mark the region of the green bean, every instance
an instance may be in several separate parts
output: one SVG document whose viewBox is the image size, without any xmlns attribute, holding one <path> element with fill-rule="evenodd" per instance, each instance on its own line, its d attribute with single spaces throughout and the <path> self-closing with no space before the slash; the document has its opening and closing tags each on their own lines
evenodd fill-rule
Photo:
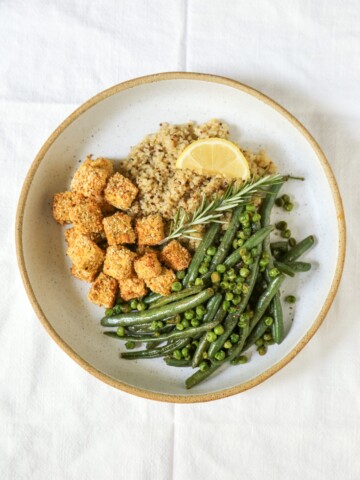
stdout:
<svg viewBox="0 0 360 480">
<path fill-rule="evenodd" d="M 207 305 L 207 311 L 203 319 L 204 323 L 210 322 L 214 319 L 219 325 L 221 323 L 226 314 L 226 313 L 223 309 L 219 308 L 222 300 L 222 296 L 216 295 L 210 299 Z M 200 341 L 198 346 L 194 354 L 192 363 L 193 369 L 199 364 L 202 359 L 202 354 L 207 348 L 209 344 L 206 338 L 206 333 Z"/>
<path fill-rule="evenodd" d="M 294 247 L 281 257 L 281 261 L 285 263 L 291 263 L 295 261 L 309 249 L 314 245 L 315 241 L 315 238 L 312 234 L 304 239 L 300 242 Z"/>
<path fill-rule="evenodd" d="M 146 304 L 149 305 L 153 303 L 159 299 L 162 298 L 162 295 L 157 293 L 151 292 L 145 297 L 144 297 L 142 301 Z"/>
<path fill-rule="evenodd" d="M 186 388 L 189 389 L 200 383 L 214 373 L 224 362 L 224 361 L 218 364 L 214 364 L 210 366 L 207 370 L 198 370 L 192 375 L 188 378 L 186 379 L 185 384 Z"/>
<path fill-rule="evenodd" d="M 150 309 L 156 308 L 160 306 L 180 300 L 194 294 L 198 293 L 202 290 L 201 286 L 193 286 L 195 287 L 191 287 L 185 288 L 185 289 L 166 296 L 163 296 L 153 303 L 151 305 L 149 308 Z"/>
<path fill-rule="evenodd" d="M 148 350 L 152 350 L 156 348 L 162 343 L 164 342 L 161 341 L 155 340 L 151 342 L 148 342 L 146 345 L 146 349 Z"/>
<path fill-rule="evenodd" d="M 168 357 L 164 359 L 166 364 L 169 366 L 176 367 L 190 367 L 192 363 L 191 360 L 181 359 L 177 359 L 170 357 Z"/>
<path fill-rule="evenodd" d="M 295 272 L 306 272 L 310 270 L 311 270 L 312 266 L 311 263 L 305 262 L 295 262 L 291 263 L 288 263 L 289 267 Z"/>
<path fill-rule="evenodd" d="M 239 223 L 239 217 L 243 210 L 243 204 L 234 209 L 231 220 L 224 235 L 223 235 L 219 245 L 210 265 L 209 273 L 211 274 L 215 270 L 217 265 L 222 263 L 225 259 L 233 241 L 238 229 Z"/>
<path fill-rule="evenodd" d="M 271 303 L 271 309 L 274 320 L 272 328 L 274 338 L 277 343 L 281 343 L 284 336 L 283 315 L 281 302 L 279 292 L 277 292 Z M 278 184 L 273 186 L 269 191 L 268 195 L 263 202 L 261 209 L 262 221 L 263 228 L 270 223 L 270 217 L 272 209 L 274 205 L 275 199 L 283 184 L 283 181 Z M 263 249 L 269 256 L 269 262 L 265 272 L 265 277 L 269 286 L 271 280 L 269 272 L 274 266 L 270 245 L 270 240 L 268 236 L 263 243 Z M 286 222 L 282 222 L 282 228 L 287 228 Z"/>
<path fill-rule="evenodd" d="M 263 241 L 270 233 L 274 228 L 273 226 L 268 226 L 259 230 L 255 233 L 245 242 L 243 246 L 235 251 L 229 256 L 228 256 L 224 262 L 225 267 L 232 267 L 238 263 L 241 259 L 240 250 L 246 249 L 250 250 L 255 247 L 262 243 Z"/>
<path fill-rule="evenodd" d="M 288 250 L 288 242 L 286 241 L 276 241 L 278 242 L 274 242 L 270 243 L 270 247 L 272 251 L 274 250 L 278 250 L 282 252 L 287 252 Z"/>
<path fill-rule="evenodd" d="M 215 291 L 211 288 L 208 288 L 197 294 L 174 303 L 165 305 L 149 310 L 133 313 L 122 314 L 110 317 L 105 316 L 101 320 L 101 324 L 108 327 L 121 326 L 129 326 L 149 322 L 156 320 L 161 320 L 167 317 L 175 315 L 178 313 L 182 313 L 187 310 L 202 304 L 214 295 Z"/>
<path fill-rule="evenodd" d="M 215 315 L 214 320 L 196 327 L 185 328 L 184 330 L 174 330 L 169 333 L 156 337 L 156 340 L 161 341 L 165 341 L 182 338 L 193 337 L 198 334 L 212 329 L 220 322 Z M 151 341 L 155 338 L 146 336 L 142 337 L 133 337 L 129 336 L 125 338 L 127 341 L 146 342 Z M 222 300 L 222 296 L 219 292 L 215 296 L 217 305 L 219 306 Z M 114 336 L 110 334 L 116 332 L 104 332 L 110 336 Z M 117 337 L 120 339 L 125 339 L 122 337 Z"/>
<path fill-rule="evenodd" d="M 251 320 L 249 330 L 249 334 L 250 334 L 264 314 L 269 305 L 271 301 L 279 290 L 279 289 L 285 278 L 283 274 L 282 274 L 272 279 L 268 285 L 267 289 L 261 294 L 256 305 L 255 309 L 255 313 Z"/>
<path fill-rule="evenodd" d="M 188 268 L 188 271 L 183 281 L 183 285 L 186 286 L 191 282 L 194 282 L 198 274 L 199 269 L 207 250 L 212 244 L 218 232 L 220 227 L 220 223 L 212 223 L 206 232 L 202 240 L 196 250 L 192 260 Z"/>
<path fill-rule="evenodd" d="M 209 343 L 207 340 L 207 334 L 205 333 L 200 340 L 192 359 L 192 368 L 196 368 L 199 364 L 203 358 L 203 353 L 208 349 Z M 219 311 L 221 311 L 222 312 L 227 313 L 222 310 Z"/>
<path fill-rule="evenodd" d="M 121 358 L 128 359 L 146 359 L 162 357 L 171 353 L 176 349 L 180 349 L 184 347 L 189 343 L 189 339 L 183 339 L 173 342 L 162 347 L 149 350 L 148 349 L 144 350 L 128 352 L 121 352 Z"/>
<path fill-rule="evenodd" d="M 263 316 L 256 326 L 252 332 L 248 337 L 242 350 L 242 352 L 244 352 L 252 346 L 266 331 L 269 327 L 267 326 L 265 322 L 266 316 Z"/>
<path fill-rule="evenodd" d="M 295 272 L 294 271 L 291 267 L 290 265 L 284 263 L 279 261 L 275 261 L 274 264 L 275 266 L 280 272 L 285 274 L 291 277 L 293 277 L 295 276 Z"/>
</svg>

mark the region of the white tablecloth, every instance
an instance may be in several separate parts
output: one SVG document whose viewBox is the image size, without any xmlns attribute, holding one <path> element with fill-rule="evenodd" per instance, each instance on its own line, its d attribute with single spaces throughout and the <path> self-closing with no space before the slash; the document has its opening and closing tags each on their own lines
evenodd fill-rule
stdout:
<svg viewBox="0 0 360 480">
<path fill-rule="evenodd" d="M 360 476 L 360 373 L 359 284 L 356 277 L 359 268 L 360 138 L 360 6 L 358 0 L 294 0 L 287 2 L 280 0 L 131 0 L 94 2 L 82 0 L 4 0 L 0 2 L 0 262 L 0 479 L 45 479 L 177 479 L 335 479 L 358 480 Z M 47 136 L 74 108 L 99 91 L 124 80 L 151 73 L 178 70 L 210 72 L 235 78 L 268 94 L 296 115 L 314 135 L 327 155 L 338 180 L 344 200 L 348 224 L 348 254 L 343 280 L 328 317 L 309 345 L 288 366 L 261 385 L 238 396 L 207 404 L 189 405 L 164 404 L 133 397 L 99 382 L 74 363 L 47 335 L 32 310 L 19 277 L 14 248 L 14 218 L 18 196 L 29 165 Z"/>
</svg>

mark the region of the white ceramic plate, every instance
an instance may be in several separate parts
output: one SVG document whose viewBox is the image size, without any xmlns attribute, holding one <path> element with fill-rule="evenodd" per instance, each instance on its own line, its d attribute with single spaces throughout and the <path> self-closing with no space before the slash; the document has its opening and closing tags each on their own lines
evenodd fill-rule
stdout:
<svg viewBox="0 0 360 480">
<path fill-rule="evenodd" d="M 91 99 L 65 120 L 46 142 L 33 163 L 25 182 L 19 203 L 17 222 L 17 246 L 19 263 L 26 289 L 37 314 L 51 336 L 71 357 L 92 374 L 116 387 L 138 395 L 160 400 L 184 402 L 206 401 L 237 393 L 259 383 L 277 371 L 296 355 L 317 330 L 332 302 L 341 276 L 345 246 L 345 227 L 340 196 L 330 168 L 318 145 L 301 124 L 285 110 L 267 97 L 246 86 L 225 78 L 199 74 L 169 73 L 140 78 L 115 86 Z M 231 138 L 243 146 L 254 150 L 264 148 L 278 165 L 280 173 L 305 176 L 306 182 L 289 182 L 284 189 L 296 198 L 296 207 L 291 215 L 281 212 L 281 217 L 288 218 L 294 235 L 298 239 L 314 233 L 319 243 L 305 256 L 314 266 L 311 272 L 287 280 L 281 295 L 295 294 L 299 299 L 294 310 L 285 309 L 286 326 L 291 327 L 282 345 L 271 347 L 266 356 L 252 355 L 251 361 L 243 366 L 223 368 L 207 381 L 190 391 L 184 389 L 184 380 L 191 373 L 189 369 L 168 368 L 162 360 L 128 361 L 119 359 L 121 342 L 104 337 L 99 322 L 104 310 L 90 304 L 85 297 L 90 286 L 71 277 L 62 228 L 52 220 L 51 204 L 53 193 L 68 189 L 73 175 L 80 162 L 89 154 L 117 159 L 125 157 L 131 147 L 149 133 L 157 130 L 160 122 L 181 123 L 191 120 L 202 122 L 214 117 L 221 118 L 231 126 Z"/>
</svg>

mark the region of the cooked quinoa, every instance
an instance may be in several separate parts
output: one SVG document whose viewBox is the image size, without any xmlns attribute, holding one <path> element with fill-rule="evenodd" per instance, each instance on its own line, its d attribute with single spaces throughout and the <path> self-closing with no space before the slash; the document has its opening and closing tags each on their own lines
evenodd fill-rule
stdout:
<svg viewBox="0 0 360 480">
<path fill-rule="evenodd" d="M 121 162 L 120 168 L 122 173 L 136 184 L 139 190 L 138 196 L 127 213 L 133 216 L 160 213 L 165 220 L 172 220 L 179 207 L 183 207 L 186 211 L 192 212 L 198 205 L 204 192 L 207 197 L 215 193 L 222 193 L 229 183 L 223 176 L 206 176 L 197 174 L 192 171 L 175 168 L 177 158 L 188 145 L 196 140 L 214 137 L 229 139 L 229 128 L 227 124 L 217 119 L 213 119 L 205 123 L 199 125 L 194 122 L 178 125 L 162 123 L 159 130 L 155 133 L 148 135 L 137 145 L 132 148 L 127 158 Z M 264 151 L 254 153 L 242 150 L 249 163 L 251 174 L 257 176 L 261 175 L 266 171 L 272 174 L 275 170 L 275 166 Z"/>
</svg>

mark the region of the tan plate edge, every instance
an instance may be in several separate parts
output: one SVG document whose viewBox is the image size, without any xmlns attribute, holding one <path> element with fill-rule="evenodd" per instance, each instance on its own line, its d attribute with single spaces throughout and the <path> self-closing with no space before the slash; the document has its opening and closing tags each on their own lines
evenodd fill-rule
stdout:
<svg viewBox="0 0 360 480">
<path fill-rule="evenodd" d="M 312 136 L 300 122 L 289 112 L 270 98 L 249 86 L 228 78 L 209 74 L 181 72 L 166 72 L 141 77 L 121 83 L 99 93 L 83 104 L 64 120 L 43 145 L 33 162 L 24 181 L 18 204 L 16 216 L 15 238 L 17 258 L 22 278 L 26 291 L 34 310 L 45 329 L 57 344 L 74 360 L 83 368 L 92 375 L 113 387 L 141 397 L 159 401 L 178 403 L 193 403 L 210 401 L 231 396 L 256 386 L 277 372 L 293 359 L 304 347 L 317 331 L 324 319 L 335 297 L 340 281 L 343 270 L 345 257 L 346 235 L 345 219 L 341 196 L 334 175 L 326 158 L 320 147 Z M 339 236 L 338 253 L 338 260 L 330 289 L 321 311 L 308 331 L 295 347 L 284 358 L 260 375 L 242 385 L 207 394 L 168 395 L 138 388 L 121 382 L 96 369 L 85 361 L 59 336 L 45 316 L 36 298 L 30 283 L 23 254 L 22 229 L 25 206 L 29 190 L 36 171 L 45 155 L 53 143 L 64 130 L 83 113 L 101 101 L 121 91 L 144 84 L 174 79 L 197 80 L 221 84 L 244 91 L 272 107 L 293 124 L 305 138 L 315 152 L 325 172 L 331 188 L 337 214 Z"/>
</svg>

